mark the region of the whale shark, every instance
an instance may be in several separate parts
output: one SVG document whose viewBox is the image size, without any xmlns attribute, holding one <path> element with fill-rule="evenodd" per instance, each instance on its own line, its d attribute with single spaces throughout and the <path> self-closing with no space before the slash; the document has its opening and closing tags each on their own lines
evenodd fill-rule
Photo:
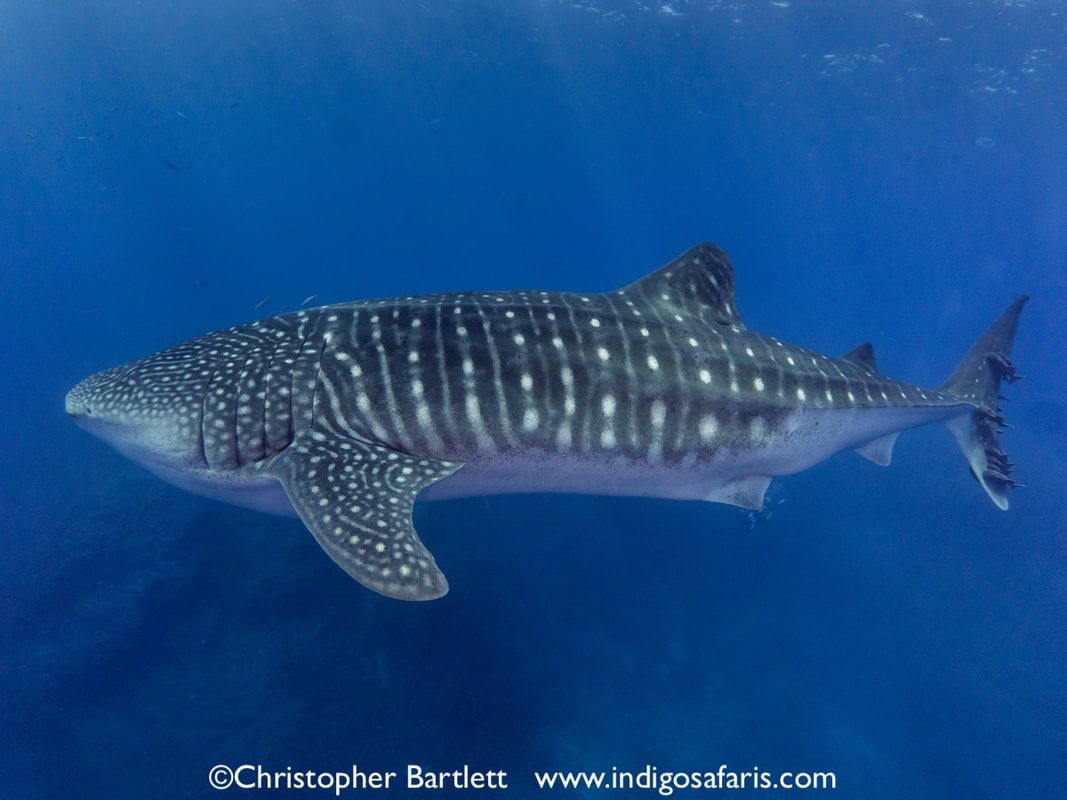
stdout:
<svg viewBox="0 0 1067 800">
<path fill-rule="evenodd" d="M 996 506 L 1007 510 L 1013 468 L 1002 447 L 1001 383 L 1020 379 L 1009 357 L 1026 295 L 1019 296 L 976 342 L 942 386 L 927 389 L 882 375 L 869 342 L 837 358 L 747 330 L 736 305 L 734 268 L 723 249 L 705 242 L 622 289 L 594 294 L 541 291 L 482 291 L 395 297 L 301 309 L 204 335 L 128 364 L 101 371 L 77 384 L 66 396 L 66 411 L 76 422 L 155 474 L 186 490 L 262 511 L 298 516 L 333 560 L 364 586 L 389 597 L 426 601 L 446 594 L 449 583 L 412 526 L 415 500 L 528 492 L 560 492 L 698 499 L 760 510 L 771 478 L 804 471 L 842 450 L 852 450 L 876 464 L 887 465 L 900 431 L 939 422 L 953 434 L 977 482 Z"/>
</svg>

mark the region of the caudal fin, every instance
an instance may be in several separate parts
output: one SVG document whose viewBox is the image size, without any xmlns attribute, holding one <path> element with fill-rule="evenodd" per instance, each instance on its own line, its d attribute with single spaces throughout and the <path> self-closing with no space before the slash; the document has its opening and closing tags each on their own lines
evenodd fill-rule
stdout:
<svg viewBox="0 0 1067 800">
<path fill-rule="evenodd" d="M 948 420 L 945 425 L 951 431 L 970 465 L 972 473 L 995 504 L 1004 511 L 1008 508 L 1007 489 L 1021 485 L 1010 477 L 1013 464 L 999 444 L 999 435 L 1006 425 L 1001 414 L 999 389 L 1002 381 L 1012 383 L 1022 378 L 1009 359 L 1021 312 L 1029 297 L 1024 294 L 1017 298 L 1000 317 L 976 342 L 963 358 L 950 378 L 938 390 L 955 395 L 975 406 L 975 412 Z"/>
</svg>

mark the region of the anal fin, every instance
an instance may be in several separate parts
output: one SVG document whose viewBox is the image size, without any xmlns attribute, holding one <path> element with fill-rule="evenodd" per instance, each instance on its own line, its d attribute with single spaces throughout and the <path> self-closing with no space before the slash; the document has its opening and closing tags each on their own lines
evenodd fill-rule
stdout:
<svg viewBox="0 0 1067 800">
<path fill-rule="evenodd" d="M 429 600 L 443 596 L 448 590 L 447 581 L 412 526 L 412 509 L 416 495 L 425 487 L 453 474 L 462 464 L 410 456 L 378 445 L 352 439 L 334 439 L 314 430 L 265 464 L 263 471 L 279 480 L 302 521 L 333 560 L 362 585 L 389 597 L 408 600 Z"/>
</svg>

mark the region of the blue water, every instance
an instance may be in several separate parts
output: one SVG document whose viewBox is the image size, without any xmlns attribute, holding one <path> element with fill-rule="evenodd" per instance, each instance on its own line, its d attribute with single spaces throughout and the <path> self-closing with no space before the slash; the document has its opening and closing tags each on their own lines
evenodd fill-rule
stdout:
<svg viewBox="0 0 1067 800">
<path fill-rule="evenodd" d="M 671 2 L 360 2 L 152 3 L 0 0 L 0 755 L 0 796 L 16 798 L 208 797 L 214 764 L 317 771 L 433 769 L 507 770 L 510 797 L 535 796 L 534 770 L 817 771 L 836 773 L 837 791 L 780 794 L 866 798 L 1062 797 L 1067 733 L 1067 524 L 1062 511 L 1067 383 L 1061 339 L 1067 299 L 1067 16 L 1063 2 Z M 207 332 L 301 304 L 471 288 L 616 289 L 705 239 L 720 243 L 736 264 L 739 306 L 750 328 L 837 355 L 872 340 L 883 373 L 936 386 L 981 330 L 1021 291 L 1031 293 L 1013 358 L 1028 379 L 1009 388 L 1007 446 L 1023 484 L 1002 514 L 980 492 L 946 431 L 924 428 L 902 436 L 888 470 L 846 454 L 774 485 L 775 516 L 751 529 L 736 509 L 717 505 L 601 497 L 519 496 L 419 505 L 416 522 L 453 589 L 428 605 L 395 602 L 366 591 L 335 566 L 298 522 L 218 504 L 168 487 L 77 428 L 63 414 L 63 393 L 83 376 Z M 555 796 L 653 797 L 653 791 L 556 791 Z M 332 796 L 329 791 L 231 791 L 244 796 Z"/>
</svg>

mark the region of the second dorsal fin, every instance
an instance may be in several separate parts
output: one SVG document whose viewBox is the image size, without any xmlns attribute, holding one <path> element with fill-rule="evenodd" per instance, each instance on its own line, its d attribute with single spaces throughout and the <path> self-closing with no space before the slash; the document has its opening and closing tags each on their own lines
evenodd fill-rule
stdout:
<svg viewBox="0 0 1067 800">
<path fill-rule="evenodd" d="M 881 374 L 876 365 L 873 347 L 869 342 L 860 345 L 841 357 L 841 360 L 847 361 L 853 364 L 876 374 Z"/>
</svg>

